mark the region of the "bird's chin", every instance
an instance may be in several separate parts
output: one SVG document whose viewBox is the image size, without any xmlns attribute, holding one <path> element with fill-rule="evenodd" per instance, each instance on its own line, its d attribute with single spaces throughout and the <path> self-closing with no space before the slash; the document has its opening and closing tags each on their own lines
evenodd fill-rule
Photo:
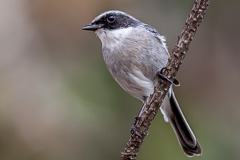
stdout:
<svg viewBox="0 0 240 160">
<path fill-rule="evenodd" d="M 104 33 L 104 29 L 100 28 L 101 29 L 97 29 L 95 32 L 98 36 L 103 34 Z"/>
<path fill-rule="evenodd" d="M 97 36 L 101 41 L 101 42 L 105 41 L 103 40 L 106 39 L 106 34 L 104 30 L 105 29 L 99 29 L 95 31 L 95 33 Z"/>
</svg>

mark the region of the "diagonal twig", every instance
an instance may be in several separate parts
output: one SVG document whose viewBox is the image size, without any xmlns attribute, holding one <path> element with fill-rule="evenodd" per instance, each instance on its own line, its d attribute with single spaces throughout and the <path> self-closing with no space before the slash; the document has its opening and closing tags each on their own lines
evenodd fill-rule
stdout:
<svg viewBox="0 0 240 160">
<path fill-rule="evenodd" d="M 135 160 L 139 151 L 140 147 L 143 142 L 144 138 L 148 133 L 148 130 L 160 107 L 166 95 L 171 84 L 169 81 L 164 79 L 155 86 L 154 92 L 149 98 L 147 103 L 145 103 L 141 116 L 137 119 L 136 124 L 136 129 L 138 132 L 138 134 L 132 132 L 130 137 L 125 147 L 121 153 L 121 160 Z M 195 34 L 200 24 L 203 20 L 208 6 L 211 0 L 196 0 L 191 11 L 188 16 L 183 29 L 180 35 L 170 57 L 166 68 L 163 73 L 169 80 L 174 80 L 178 71 L 189 48 L 190 42 L 192 41 Z"/>
</svg>

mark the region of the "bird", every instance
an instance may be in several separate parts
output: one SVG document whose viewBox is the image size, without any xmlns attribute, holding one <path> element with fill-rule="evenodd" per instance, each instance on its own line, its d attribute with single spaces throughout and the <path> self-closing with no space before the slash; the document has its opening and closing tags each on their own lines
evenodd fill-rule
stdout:
<svg viewBox="0 0 240 160">
<path fill-rule="evenodd" d="M 166 43 L 165 37 L 159 34 L 157 30 L 151 26 L 143 22 L 124 12 L 116 10 L 110 10 L 102 13 L 93 19 L 91 23 L 83 27 L 81 30 L 94 31 L 102 44 L 102 50 L 103 58 L 110 73 L 117 83 L 129 94 L 145 103 L 146 103 L 149 97 L 154 92 L 154 88 L 160 78 L 157 75 L 158 72 L 166 67 L 168 60 L 170 57 Z M 171 86 L 167 95 L 160 109 L 163 115 L 165 121 L 170 123 L 175 133 L 179 143 L 186 156 L 190 157 L 202 155 L 202 150 L 200 145 L 183 114 Z"/>
</svg>

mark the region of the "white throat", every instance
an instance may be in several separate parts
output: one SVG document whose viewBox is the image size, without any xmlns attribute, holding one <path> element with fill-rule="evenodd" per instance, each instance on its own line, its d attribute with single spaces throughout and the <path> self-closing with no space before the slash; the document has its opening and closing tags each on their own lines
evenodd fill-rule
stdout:
<svg viewBox="0 0 240 160">
<path fill-rule="evenodd" d="M 95 31 L 95 32 L 101 41 L 103 46 L 107 46 L 111 45 L 112 46 L 116 45 L 121 42 L 127 37 L 128 37 L 131 32 L 133 29 L 133 27 L 128 27 L 126 28 L 122 28 L 114 30 L 103 29 L 99 29 Z"/>
</svg>

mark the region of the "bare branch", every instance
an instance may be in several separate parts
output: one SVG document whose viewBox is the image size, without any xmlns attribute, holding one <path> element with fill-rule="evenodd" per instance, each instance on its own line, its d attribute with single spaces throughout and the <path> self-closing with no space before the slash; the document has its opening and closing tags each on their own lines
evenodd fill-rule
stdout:
<svg viewBox="0 0 240 160">
<path fill-rule="evenodd" d="M 138 119 L 136 123 L 136 129 L 141 136 L 139 136 L 135 133 L 132 133 L 124 149 L 121 153 L 121 160 L 135 160 L 139 151 L 140 147 L 143 142 L 144 138 L 148 133 L 148 130 L 160 107 L 167 93 L 170 86 L 170 82 L 163 79 L 156 86 L 154 92 L 150 97 L 148 101 L 145 105 L 141 115 Z M 196 0 L 190 13 L 185 23 L 185 25 L 172 52 L 171 58 L 169 60 L 166 68 L 163 74 L 169 78 L 170 80 L 174 80 L 178 71 L 189 48 L 190 43 L 192 40 L 198 28 L 204 17 L 208 6 L 211 0 Z"/>
</svg>

